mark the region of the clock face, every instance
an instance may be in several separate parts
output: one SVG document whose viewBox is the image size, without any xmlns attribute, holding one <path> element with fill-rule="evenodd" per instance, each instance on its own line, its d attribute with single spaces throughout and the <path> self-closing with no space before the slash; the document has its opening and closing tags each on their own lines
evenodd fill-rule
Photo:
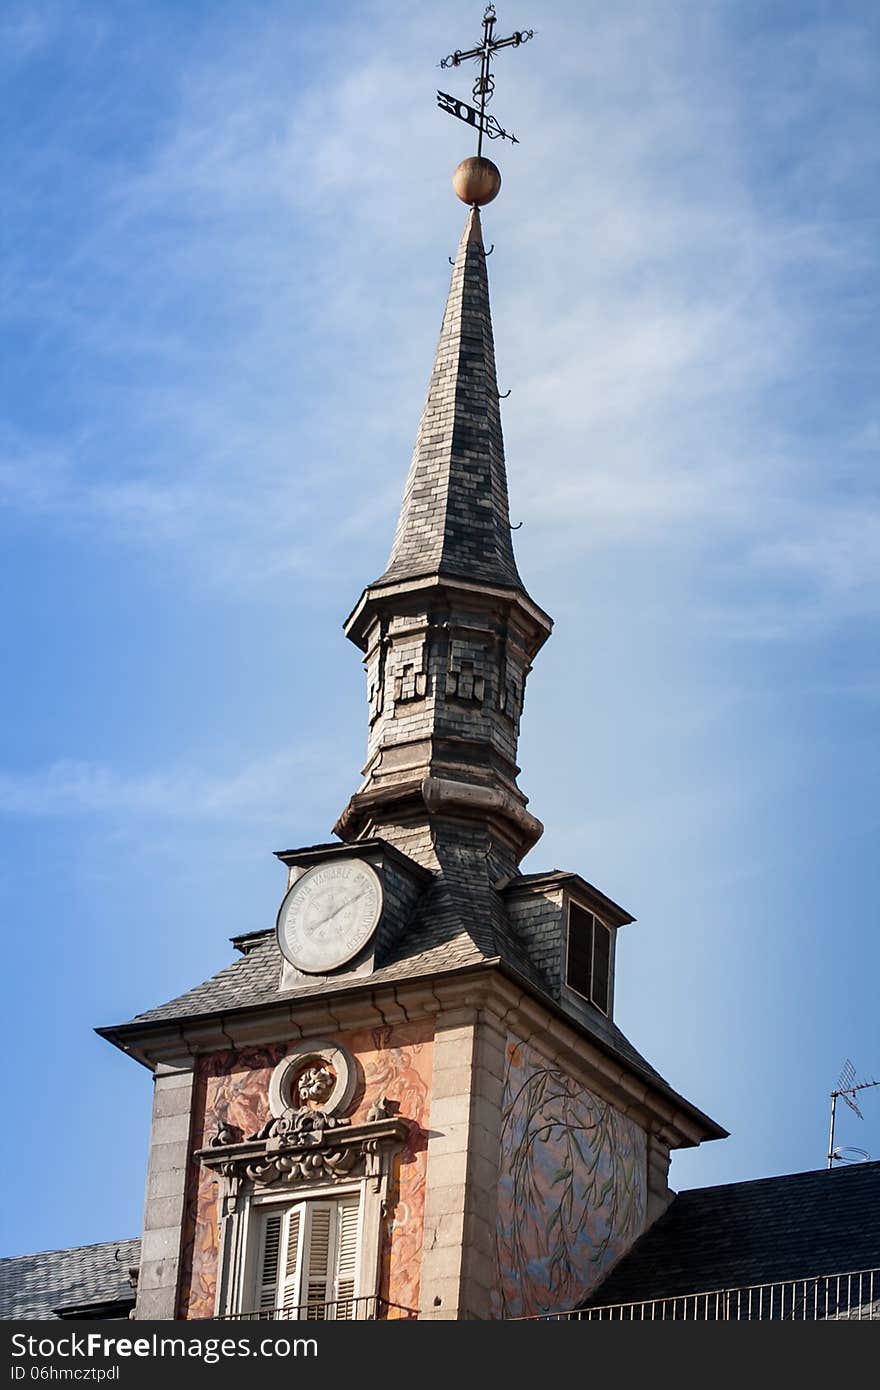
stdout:
<svg viewBox="0 0 880 1390">
<path fill-rule="evenodd" d="M 348 962 L 359 953 L 373 935 L 381 915 L 383 899 L 381 882 L 376 872 L 362 860 L 350 859 L 314 866 L 292 885 L 282 902 L 277 921 L 278 944 L 283 954 L 296 968 L 307 973 L 325 973 Z"/>
</svg>

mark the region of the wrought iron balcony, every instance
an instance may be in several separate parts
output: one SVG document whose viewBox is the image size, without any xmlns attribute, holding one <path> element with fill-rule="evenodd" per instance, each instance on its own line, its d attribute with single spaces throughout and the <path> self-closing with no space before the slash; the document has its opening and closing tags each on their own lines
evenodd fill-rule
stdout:
<svg viewBox="0 0 880 1390">
<path fill-rule="evenodd" d="M 417 1311 L 375 1296 L 324 1302 L 311 1302 L 303 1305 L 254 1310 L 226 1314 L 217 1320 L 254 1321 L 347 1321 L 370 1320 L 415 1320 L 418 1316 Z"/>
<path fill-rule="evenodd" d="M 540 1315 L 525 1320 L 556 1321 L 639 1321 L 652 1320 L 701 1321 L 780 1320 L 807 1321 L 845 1320 L 880 1320 L 880 1269 L 874 1268 L 792 1281 L 718 1290 L 636 1302 L 596 1306 Z"/>
</svg>

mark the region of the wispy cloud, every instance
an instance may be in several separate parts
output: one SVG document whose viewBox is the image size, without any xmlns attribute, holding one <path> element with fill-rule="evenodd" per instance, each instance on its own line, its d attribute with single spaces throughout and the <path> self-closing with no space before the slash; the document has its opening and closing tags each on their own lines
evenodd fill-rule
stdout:
<svg viewBox="0 0 880 1390">
<path fill-rule="evenodd" d="M 259 808 L 261 815 L 270 816 L 289 808 L 293 790 L 307 786 L 311 796 L 334 759 L 329 746 L 312 746 L 259 758 L 243 766 L 222 771 L 191 766 L 134 773 L 86 762 L 66 759 L 43 768 L 14 773 L 0 771 L 0 815 L 27 817 L 60 817 L 122 813 L 127 816 L 168 821 L 209 821 L 213 818 L 225 819 Z"/>
<path fill-rule="evenodd" d="M 865 376 L 844 420 L 834 399 L 844 356 L 860 328 L 855 282 L 876 264 L 876 201 L 864 208 L 857 147 L 869 155 L 871 60 L 861 25 L 808 19 L 760 52 L 740 39 L 752 93 L 730 71 L 731 15 L 685 4 L 662 26 L 638 3 L 604 11 L 558 4 L 528 54 L 509 55 L 505 75 L 528 139 L 506 162 L 503 201 L 486 216 L 502 253 L 493 263 L 501 371 L 516 390 L 505 412 L 514 509 L 529 522 L 522 542 L 534 571 L 547 571 L 589 545 L 717 548 L 765 586 L 783 585 L 787 635 L 876 607 L 873 475 L 863 451 L 878 429 Z M 78 389 L 87 424 L 41 437 L 23 430 L 0 473 L 5 504 L 111 533 L 124 545 L 160 547 L 196 581 L 264 587 L 281 573 L 370 566 L 389 538 L 439 317 L 444 275 L 433 223 L 456 233 L 444 171 L 460 141 L 431 105 L 430 81 L 416 104 L 385 38 L 434 60 L 451 25 L 470 23 L 465 5 L 441 16 L 387 3 L 368 7 L 370 50 L 351 27 L 297 30 L 295 17 L 269 16 L 246 36 L 229 31 L 177 74 L 172 112 L 138 156 L 87 188 L 92 211 L 66 245 L 67 261 L 18 308 L 87 354 L 93 371 Z M 309 47 L 313 78 L 291 90 L 284 56 L 296 41 Z M 741 584 L 728 597 L 730 622 L 745 634 L 751 623 Z M 850 113 L 816 123 L 825 96 L 846 89 Z M 772 130 L 779 167 L 771 171 L 757 142 Z M 821 63 L 803 80 L 805 57 L 822 53 Z M 554 23 L 573 37 L 560 51 Z M 767 635 L 759 604 L 752 630 Z"/>
</svg>

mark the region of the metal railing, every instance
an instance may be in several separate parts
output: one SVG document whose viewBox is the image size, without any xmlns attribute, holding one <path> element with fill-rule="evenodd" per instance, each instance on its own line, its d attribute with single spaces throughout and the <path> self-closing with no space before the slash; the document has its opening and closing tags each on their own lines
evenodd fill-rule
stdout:
<svg viewBox="0 0 880 1390">
<path fill-rule="evenodd" d="M 774 1320 L 816 1321 L 835 1320 L 880 1320 L 880 1269 L 875 1268 L 790 1281 L 719 1290 L 626 1303 L 610 1304 L 537 1315 L 525 1320 L 556 1321 L 642 1321 L 646 1320 L 707 1321 Z"/>
<path fill-rule="evenodd" d="M 417 1311 L 375 1296 L 370 1296 L 325 1302 L 315 1302 L 289 1307 L 280 1307 L 225 1314 L 220 1320 L 251 1321 L 345 1321 L 368 1320 L 412 1320 L 418 1317 Z"/>
<path fill-rule="evenodd" d="M 880 1267 L 797 1280 L 701 1292 L 626 1303 L 608 1304 L 541 1314 L 517 1320 L 540 1321 L 652 1321 L 656 1320 L 717 1322 L 759 1320 L 817 1321 L 850 1320 L 880 1321 Z M 375 1296 L 325 1302 L 313 1302 L 296 1306 L 244 1311 L 224 1315 L 221 1320 L 250 1321 L 310 1321 L 417 1320 L 418 1311 Z"/>
</svg>

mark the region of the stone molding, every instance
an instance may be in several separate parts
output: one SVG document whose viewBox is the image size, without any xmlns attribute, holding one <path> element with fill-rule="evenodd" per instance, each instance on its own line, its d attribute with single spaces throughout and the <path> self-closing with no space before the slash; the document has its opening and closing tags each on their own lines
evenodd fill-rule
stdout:
<svg viewBox="0 0 880 1390">
<path fill-rule="evenodd" d="M 494 600 L 499 610 L 516 609 L 531 638 L 531 653 L 532 659 L 552 631 L 553 621 L 521 588 L 501 586 L 432 571 L 420 577 L 368 585 L 363 591 L 357 603 L 343 625 L 346 635 L 355 644 L 366 650 L 369 629 L 376 608 L 415 594 L 427 594 L 438 589 L 468 599 Z"/>
<path fill-rule="evenodd" d="M 348 1108 L 355 1092 L 357 1081 L 356 1063 L 347 1049 L 338 1044 L 322 1040 L 307 1040 L 293 1044 L 287 1055 L 275 1068 L 270 1078 L 268 1098 L 271 1115 L 277 1119 L 296 1106 L 291 1087 L 309 1060 L 328 1064 L 335 1076 L 335 1083 L 332 1091 L 320 1108 L 325 1115 L 339 1115 Z"/>
<path fill-rule="evenodd" d="M 334 832 L 354 847 L 361 832 L 378 811 L 410 804 L 430 816 L 459 816 L 487 824 L 509 843 L 519 859 L 540 839 L 544 828 L 542 822 L 525 809 L 525 798 L 521 792 L 517 797 L 501 786 L 491 786 L 428 775 L 405 779 L 397 783 L 384 784 L 353 794 L 334 826 Z"/>
<path fill-rule="evenodd" d="M 282 1129 L 278 1121 L 268 1123 L 259 1134 L 240 1142 L 216 1143 L 195 1153 L 194 1157 L 204 1166 L 224 1178 L 226 1183 L 225 1199 L 227 1211 L 233 1210 L 243 1183 L 264 1187 L 276 1184 L 292 1189 L 322 1180 L 332 1183 L 344 1178 L 363 1176 L 376 1184 L 389 1175 L 392 1157 L 403 1148 L 409 1134 L 408 1122 L 395 1116 L 383 1115 L 358 1125 L 309 1111 L 315 1123 L 308 1128 L 291 1123 Z"/>
<path fill-rule="evenodd" d="M 725 1130 L 683 1098 L 669 1093 L 578 1029 L 577 1024 L 554 1010 L 551 1001 L 542 1002 L 506 962 L 489 962 L 440 975 L 381 985 L 353 983 L 341 990 L 297 999 L 294 995 L 235 1013 L 104 1030 L 105 1035 L 149 1064 L 171 1057 L 325 1036 L 350 1030 L 434 1017 L 458 1004 L 473 1003 L 517 1030 L 521 1037 L 561 1060 L 583 1079 L 584 1085 L 653 1132 L 672 1148 L 692 1146 L 709 1139 L 726 1137 Z"/>
</svg>

